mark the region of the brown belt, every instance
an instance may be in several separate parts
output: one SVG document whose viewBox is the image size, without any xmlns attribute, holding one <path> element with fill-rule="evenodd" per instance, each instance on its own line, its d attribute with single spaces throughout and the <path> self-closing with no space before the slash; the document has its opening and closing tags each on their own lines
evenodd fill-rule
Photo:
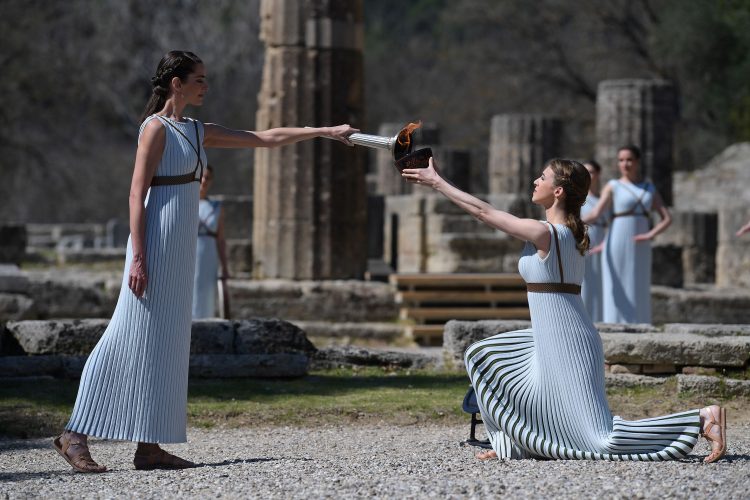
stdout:
<svg viewBox="0 0 750 500">
<path fill-rule="evenodd" d="M 581 295 L 581 286 L 579 285 L 564 283 L 526 283 L 527 292 L 542 293 L 564 293 L 577 295 Z"/>
<path fill-rule="evenodd" d="M 633 216 L 639 216 L 648 217 L 648 215 L 647 214 L 639 213 L 616 213 L 612 215 L 612 218 L 620 217 Z"/>
<path fill-rule="evenodd" d="M 187 174 L 172 176 L 156 176 L 152 177 L 151 186 L 175 185 L 186 184 L 193 182 L 199 182 L 202 180 L 196 177 L 196 172 L 187 173 Z"/>
</svg>

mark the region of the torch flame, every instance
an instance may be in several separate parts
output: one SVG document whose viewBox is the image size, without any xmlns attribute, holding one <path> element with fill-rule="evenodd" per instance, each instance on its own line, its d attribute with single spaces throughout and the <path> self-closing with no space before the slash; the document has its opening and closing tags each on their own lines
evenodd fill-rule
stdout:
<svg viewBox="0 0 750 500">
<path fill-rule="evenodd" d="M 422 126 L 422 122 L 420 121 L 414 123 L 414 122 L 407 124 L 399 133 L 397 137 L 397 141 L 400 145 L 405 147 L 410 145 L 411 141 L 411 135 L 414 131 Z"/>
</svg>

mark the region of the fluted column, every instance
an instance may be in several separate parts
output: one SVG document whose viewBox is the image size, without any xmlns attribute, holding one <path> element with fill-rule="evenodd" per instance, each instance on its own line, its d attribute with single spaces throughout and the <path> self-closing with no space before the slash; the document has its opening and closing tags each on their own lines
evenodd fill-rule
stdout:
<svg viewBox="0 0 750 500">
<path fill-rule="evenodd" d="M 493 116 L 491 124 L 488 171 L 489 185 L 489 193 L 494 194 L 500 193 L 529 194 L 533 189 L 532 182 L 540 175 L 544 162 L 560 154 L 562 123 L 559 119 L 537 114 L 503 114 Z"/>
<path fill-rule="evenodd" d="M 677 117 L 677 104 L 676 90 L 671 82 L 663 80 L 649 80 L 630 79 L 602 81 L 598 87 L 596 107 L 596 159 L 602 164 L 606 178 L 619 176 L 617 165 L 617 148 L 626 144 L 636 144 L 642 151 L 641 166 L 643 175 L 652 181 L 668 205 L 672 205 L 673 141 L 674 127 Z"/>
<path fill-rule="evenodd" d="M 275 149 L 258 148 L 255 153 L 254 216 L 253 234 L 254 274 L 262 278 L 317 279 L 362 278 L 367 257 L 365 173 L 362 148 L 351 148 L 335 141 L 317 139 Z M 358 127 L 363 122 L 363 69 L 362 50 L 363 8 L 361 0 L 263 0 L 261 4 L 261 38 L 266 44 L 265 61 L 257 115 L 258 130 L 284 126 L 324 126 L 348 123 Z"/>
</svg>

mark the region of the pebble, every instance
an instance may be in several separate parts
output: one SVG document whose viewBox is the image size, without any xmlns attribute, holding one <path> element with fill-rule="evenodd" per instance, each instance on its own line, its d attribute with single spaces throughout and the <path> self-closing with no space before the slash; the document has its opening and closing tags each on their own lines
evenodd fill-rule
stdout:
<svg viewBox="0 0 750 500">
<path fill-rule="evenodd" d="M 524 460 L 479 462 L 473 457 L 478 449 L 459 445 L 468 436 L 469 424 L 462 426 L 450 425 L 391 426 L 383 425 L 329 426 L 307 428 L 275 427 L 228 429 L 190 429 L 188 444 L 164 445 L 167 450 L 201 463 L 201 467 L 178 471 L 135 471 L 132 466 L 133 443 L 91 439 L 92 456 L 111 470 L 103 475 L 75 474 L 50 446 L 51 439 L 15 440 L 0 441 L 0 498 L 142 498 L 146 499 L 185 498 L 485 498 L 508 494 L 515 498 L 540 497 L 569 498 L 597 497 L 618 498 L 746 498 L 750 483 L 750 425 L 729 426 L 727 458 L 715 464 L 705 465 L 700 462 L 709 449 L 705 441 L 700 442 L 688 460 L 647 463 L 633 462 L 554 461 Z"/>
</svg>

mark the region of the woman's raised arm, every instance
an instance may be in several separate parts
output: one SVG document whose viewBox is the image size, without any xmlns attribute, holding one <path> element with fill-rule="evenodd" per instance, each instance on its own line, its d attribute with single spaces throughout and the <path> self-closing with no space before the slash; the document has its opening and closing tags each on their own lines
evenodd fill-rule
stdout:
<svg viewBox="0 0 750 500">
<path fill-rule="evenodd" d="M 585 224 L 590 224 L 596 222 L 599 218 L 610 206 L 612 198 L 612 188 L 609 183 L 602 189 L 598 204 L 587 214 L 587 215 L 581 218 Z"/>
<path fill-rule="evenodd" d="M 345 124 L 333 127 L 309 127 L 304 128 L 288 127 L 275 128 L 263 131 L 250 131 L 229 129 L 217 124 L 207 123 L 204 125 L 205 135 L 203 145 L 207 148 L 239 148 L 272 147 L 282 146 L 317 137 L 326 137 L 338 140 L 348 145 L 353 145 L 348 139 L 350 134 L 360 131 Z"/>
<path fill-rule="evenodd" d="M 403 169 L 402 176 L 411 182 L 428 186 L 441 193 L 455 204 L 480 221 L 489 226 L 504 232 L 523 241 L 528 241 L 534 244 L 537 249 L 543 252 L 549 251 L 550 243 L 550 233 L 547 225 L 537 220 L 520 218 L 507 212 L 497 209 L 488 203 L 476 197 L 457 188 L 442 178 L 436 170 L 431 157 L 427 168 Z"/>
</svg>

